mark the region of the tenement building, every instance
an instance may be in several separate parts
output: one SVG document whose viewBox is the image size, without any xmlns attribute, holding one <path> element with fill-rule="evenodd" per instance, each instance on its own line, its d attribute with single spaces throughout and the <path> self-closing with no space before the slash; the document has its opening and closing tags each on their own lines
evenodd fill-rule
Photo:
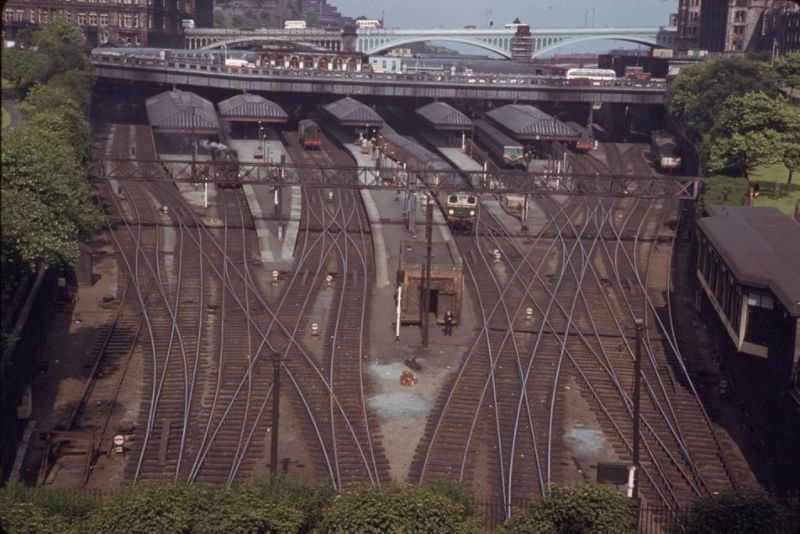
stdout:
<svg viewBox="0 0 800 534">
<path fill-rule="evenodd" d="M 108 44 L 138 46 L 167 46 L 180 44 L 183 26 L 211 26 L 213 0 L 8 0 L 3 9 L 3 40 L 14 40 L 20 30 L 45 24 L 59 17 L 76 24 L 83 30 L 89 46 Z"/>
<path fill-rule="evenodd" d="M 684 51 L 700 49 L 715 53 L 742 53 L 755 50 L 777 51 L 792 50 L 785 43 L 787 36 L 791 41 L 793 28 L 791 24 L 800 9 L 795 2 L 787 0 L 679 0 L 677 19 L 678 26 L 676 45 L 677 51 Z"/>
</svg>

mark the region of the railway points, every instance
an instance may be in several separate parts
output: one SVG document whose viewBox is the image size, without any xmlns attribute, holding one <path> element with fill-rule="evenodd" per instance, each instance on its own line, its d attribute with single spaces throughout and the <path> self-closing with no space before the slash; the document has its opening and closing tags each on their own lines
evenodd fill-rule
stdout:
<svg viewBox="0 0 800 534">
<path fill-rule="evenodd" d="M 687 347 L 671 331 L 669 266 L 677 237 L 681 187 L 696 179 L 658 175 L 647 160 L 645 145 L 603 142 L 587 153 L 567 153 L 568 170 L 557 188 L 552 173 L 502 171 L 496 159 L 461 139 L 461 121 L 451 135 L 398 127 L 394 117 L 349 99 L 323 114 L 296 103 L 287 124 L 243 121 L 194 149 L 191 116 L 176 119 L 189 126 L 182 137 L 158 128 L 119 124 L 111 137 L 116 150 L 95 167 L 98 187 L 113 209 L 122 269 L 140 285 L 132 303 L 143 309 L 143 334 L 139 336 L 144 388 L 124 473 L 129 480 L 159 478 L 224 484 L 271 469 L 271 352 L 281 353 L 280 469 L 296 476 L 330 481 L 338 489 L 357 483 L 422 482 L 444 478 L 460 480 L 502 512 L 495 522 L 553 481 L 593 480 L 599 462 L 631 462 L 636 317 L 646 317 L 643 342 L 641 494 L 646 501 L 677 508 L 697 496 L 740 482 L 746 469 L 729 458 L 727 437 L 703 409 L 683 362 Z M 444 183 L 432 193 L 471 192 L 481 199 L 473 230 L 451 233 L 441 208 L 434 210 L 433 249 L 464 276 L 453 294 L 462 300 L 452 337 L 441 330 L 444 294 L 430 295 L 430 343 L 423 344 L 411 312 L 396 323 L 397 275 L 407 241 L 419 256 L 425 248 L 424 199 L 427 184 Z M 211 143 L 221 143 L 237 154 L 236 181 L 218 179 Z M 312 118 L 321 128 L 318 151 L 300 144 L 298 120 Z M 392 128 L 412 134 L 422 150 L 380 153 L 381 137 L 401 147 L 404 138 Z M 419 281 L 401 284 L 412 309 L 424 300 Z M 528 192 L 526 232 L 509 196 Z M 419 173 L 407 155 L 440 161 L 436 169 Z M 411 228 L 405 199 L 416 198 Z M 127 144 L 135 146 L 135 155 L 121 153 Z M 418 173 L 415 191 L 407 176 Z M 281 191 L 276 213 L 275 187 Z"/>
<path fill-rule="evenodd" d="M 267 269 L 289 270 L 293 262 L 295 246 L 299 229 L 302 200 L 301 188 L 297 186 L 287 187 L 276 193 L 275 188 L 266 185 L 244 184 L 242 187 L 255 224 L 260 243 L 260 255 L 262 263 Z M 228 144 L 239 153 L 240 161 L 245 164 L 260 160 L 277 164 L 283 159 L 291 164 L 291 159 L 281 142 L 273 138 L 275 132 L 271 129 L 265 129 L 264 135 L 272 138 L 260 141 L 228 138 Z M 257 160 L 254 156 L 259 149 L 264 155 Z"/>
</svg>

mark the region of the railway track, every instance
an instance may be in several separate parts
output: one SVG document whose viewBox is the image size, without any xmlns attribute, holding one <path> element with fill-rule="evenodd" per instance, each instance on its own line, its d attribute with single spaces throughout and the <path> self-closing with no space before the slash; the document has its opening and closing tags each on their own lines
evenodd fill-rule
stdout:
<svg viewBox="0 0 800 534">
<path fill-rule="evenodd" d="M 669 351 L 675 344 L 669 328 L 657 313 L 667 302 L 659 268 L 670 269 L 669 253 L 674 226 L 675 204 L 657 199 L 572 199 L 563 207 L 549 197 L 537 199 L 550 220 L 534 239 L 521 243 L 483 212 L 474 236 L 457 238 L 478 299 L 478 315 L 484 322 L 460 370 L 435 407 L 410 473 L 417 483 L 434 478 L 456 478 L 469 482 L 482 475 L 488 475 L 489 487 L 483 494 L 502 501 L 505 514 L 533 494 L 546 492 L 548 483 L 562 479 L 559 469 L 569 458 L 562 444 L 563 408 L 558 385 L 569 375 L 574 378 L 604 428 L 617 455 L 630 462 L 632 443 L 634 335 L 633 318 L 646 318 L 642 405 L 642 494 L 648 502 L 663 502 L 674 508 L 687 503 L 696 496 L 730 486 L 731 479 L 721 460 L 721 450 L 687 375 L 674 377 Z M 614 145 L 607 147 L 607 164 L 581 155 L 572 164 L 580 172 L 606 173 L 627 166 L 638 172 L 650 172 L 642 153 L 627 154 Z M 485 253 L 473 251 L 500 251 L 502 261 L 492 266 Z"/>
</svg>

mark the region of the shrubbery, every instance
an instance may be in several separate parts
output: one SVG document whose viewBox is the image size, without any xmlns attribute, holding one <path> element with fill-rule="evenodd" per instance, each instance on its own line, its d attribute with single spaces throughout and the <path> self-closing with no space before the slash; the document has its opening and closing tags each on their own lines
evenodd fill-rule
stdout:
<svg viewBox="0 0 800 534">
<path fill-rule="evenodd" d="M 16 486 L 0 489 L 0 532 L 11 534 L 306 534 L 370 533 L 477 534 L 484 532 L 482 519 L 476 515 L 477 506 L 470 492 L 459 483 L 443 482 L 421 487 L 404 485 L 379 489 L 366 486 L 355 487 L 336 495 L 329 486 L 281 478 L 242 481 L 229 489 L 164 483 L 141 483 L 102 498 L 92 498 L 64 491 Z M 501 534 L 634 534 L 635 517 L 628 498 L 605 486 L 579 484 L 568 486 L 553 485 L 548 496 L 534 501 L 527 508 L 514 510 L 511 519 L 496 531 Z M 775 499 L 761 493 L 744 491 L 699 499 L 685 514 L 675 514 L 673 524 L 663 524 L 664 532 L 672 534 L 797 534 L 795 528 L 800 522 L 800 502 Z"/>
<path fill-rule="evenodd" d="M 145 483 L 123 489 L 103 499 L 95 500 L 51 490 L 15 487 L 0 490 L 0 532 L 15 534 L 52 533 L 155 534 L 283 534 L 317 532 L 434 533 L 477 534 L 482 533 L 482 522 L 467 509 L 471 499 L 468 492 L 454 484 L 442 484 L 435 487 L 398 486 L 383 490 L 367 487 L 354 488 L 338 496 L 327 486 L 280 478 L 276 479 L 256 479 L 234 485 L 230 490 L 163 483 Z"/>
<path fill-rule="evenodd" d="M 707 497 L 696 502 L 690 509 L 683 528 L 673 530 L 687 534 L 723 533 L 728 534 L 796 534 L 800 525 L 800 502 L 796 499 L 785 501 L 775 499 L 761 492 L 754 491 L 732 492 Z"/>
<path fill-rule="evenodd" d="M 579 484 L 572 486 L 551 486 L 549 494 L 545 497 L 534 501 L 527 509 L 515 510 L 511 518 L 501 530 L 502 534 L 634 534 L 635 517 L 629 499 L 618 492 L 605 486 L 585 484 Z"/>
<path fill-rule="evenodd" d="M 330 507 L 324 512 L 319 531 L 325 533 L 347 534 L 357 532 L 380 534 L 385 533 L 424 533 L 437 534 L 441 533 L 478 534 L 482 532 L 482 525 L 478 519 L 470 516 L 462 502 L 454 501 L 428 487 L 400 486 L 381 491 L 372 487 L 357 487 L 345 492 L 334 499 Z"/>
</svg>

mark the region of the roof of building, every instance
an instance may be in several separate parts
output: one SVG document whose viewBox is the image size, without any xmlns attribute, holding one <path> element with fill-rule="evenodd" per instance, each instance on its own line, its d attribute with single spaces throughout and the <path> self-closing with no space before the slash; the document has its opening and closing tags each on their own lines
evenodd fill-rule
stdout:
<svg viewBox="0 0 800 534">
<path fill-rule="evenodd" d="M 340 125 L 345 126 L 365 126 L 381 128 L 384 124 L 383 120 L 374 110 L 362 103 L 350 97 L 345 97 L 322 107 L 323 109 L 335 118 Z"/>
<path fill-rule="evenodd" d="M 405 267 L 421 266 L 426 264 L 427 256 L 427 247 L 425 242 L 406 241 L 402 241 L 401 246 L 401 253 L 400 264 Z M 431 264 L 439 266 L 455 266 L 447 244 L 443 242 L 433 242 L 431 246 Z"/>
<path fill-rule="evenodd" d="M 221 116 L 228 120 L 241 121 L 276 123 L 283 123 L 288 120 L 288 116 L 281 106 L 259 95 L 247 93 L 240 94 L 219 102 L 217 106 Z"/>
<path fill-rule="evenodd" d="M 800 226 L 775 208 L 759 207 L 710 206 L 707 210 L 709 216 L 701 219 L 698 223 L 700 229 L 731 270 L 738 281 L 747 286 L 759 288 L 768 288 L 792 315 L 800 318 Z"/>
<path fill-rule="evenodd" d="M 533 106 L 517 104 L 509 104 L 490 111 L 487 115 L 494 121 L 510 132 L 520 140 L 573 140 L 577 138 L 577 133 L 564 123 Z"/>
<path fill-rule="evenodd" d="M 444 102 L 433 102 L 417 109 L 416 113 L 429 123 L 436 129 L 443 130 L 470 130 L 474 127 L 471 119 L 459 110 Z"/>
<path fill-rule="evenodd" d="M 146 100 L 146 105 L 148 120 L 151 126 L 162 131 L 215 133 L 219 131 L 219 122 L 213 103 L 193 93 L 177 90 L 161 93 Z"/>
</svg>

